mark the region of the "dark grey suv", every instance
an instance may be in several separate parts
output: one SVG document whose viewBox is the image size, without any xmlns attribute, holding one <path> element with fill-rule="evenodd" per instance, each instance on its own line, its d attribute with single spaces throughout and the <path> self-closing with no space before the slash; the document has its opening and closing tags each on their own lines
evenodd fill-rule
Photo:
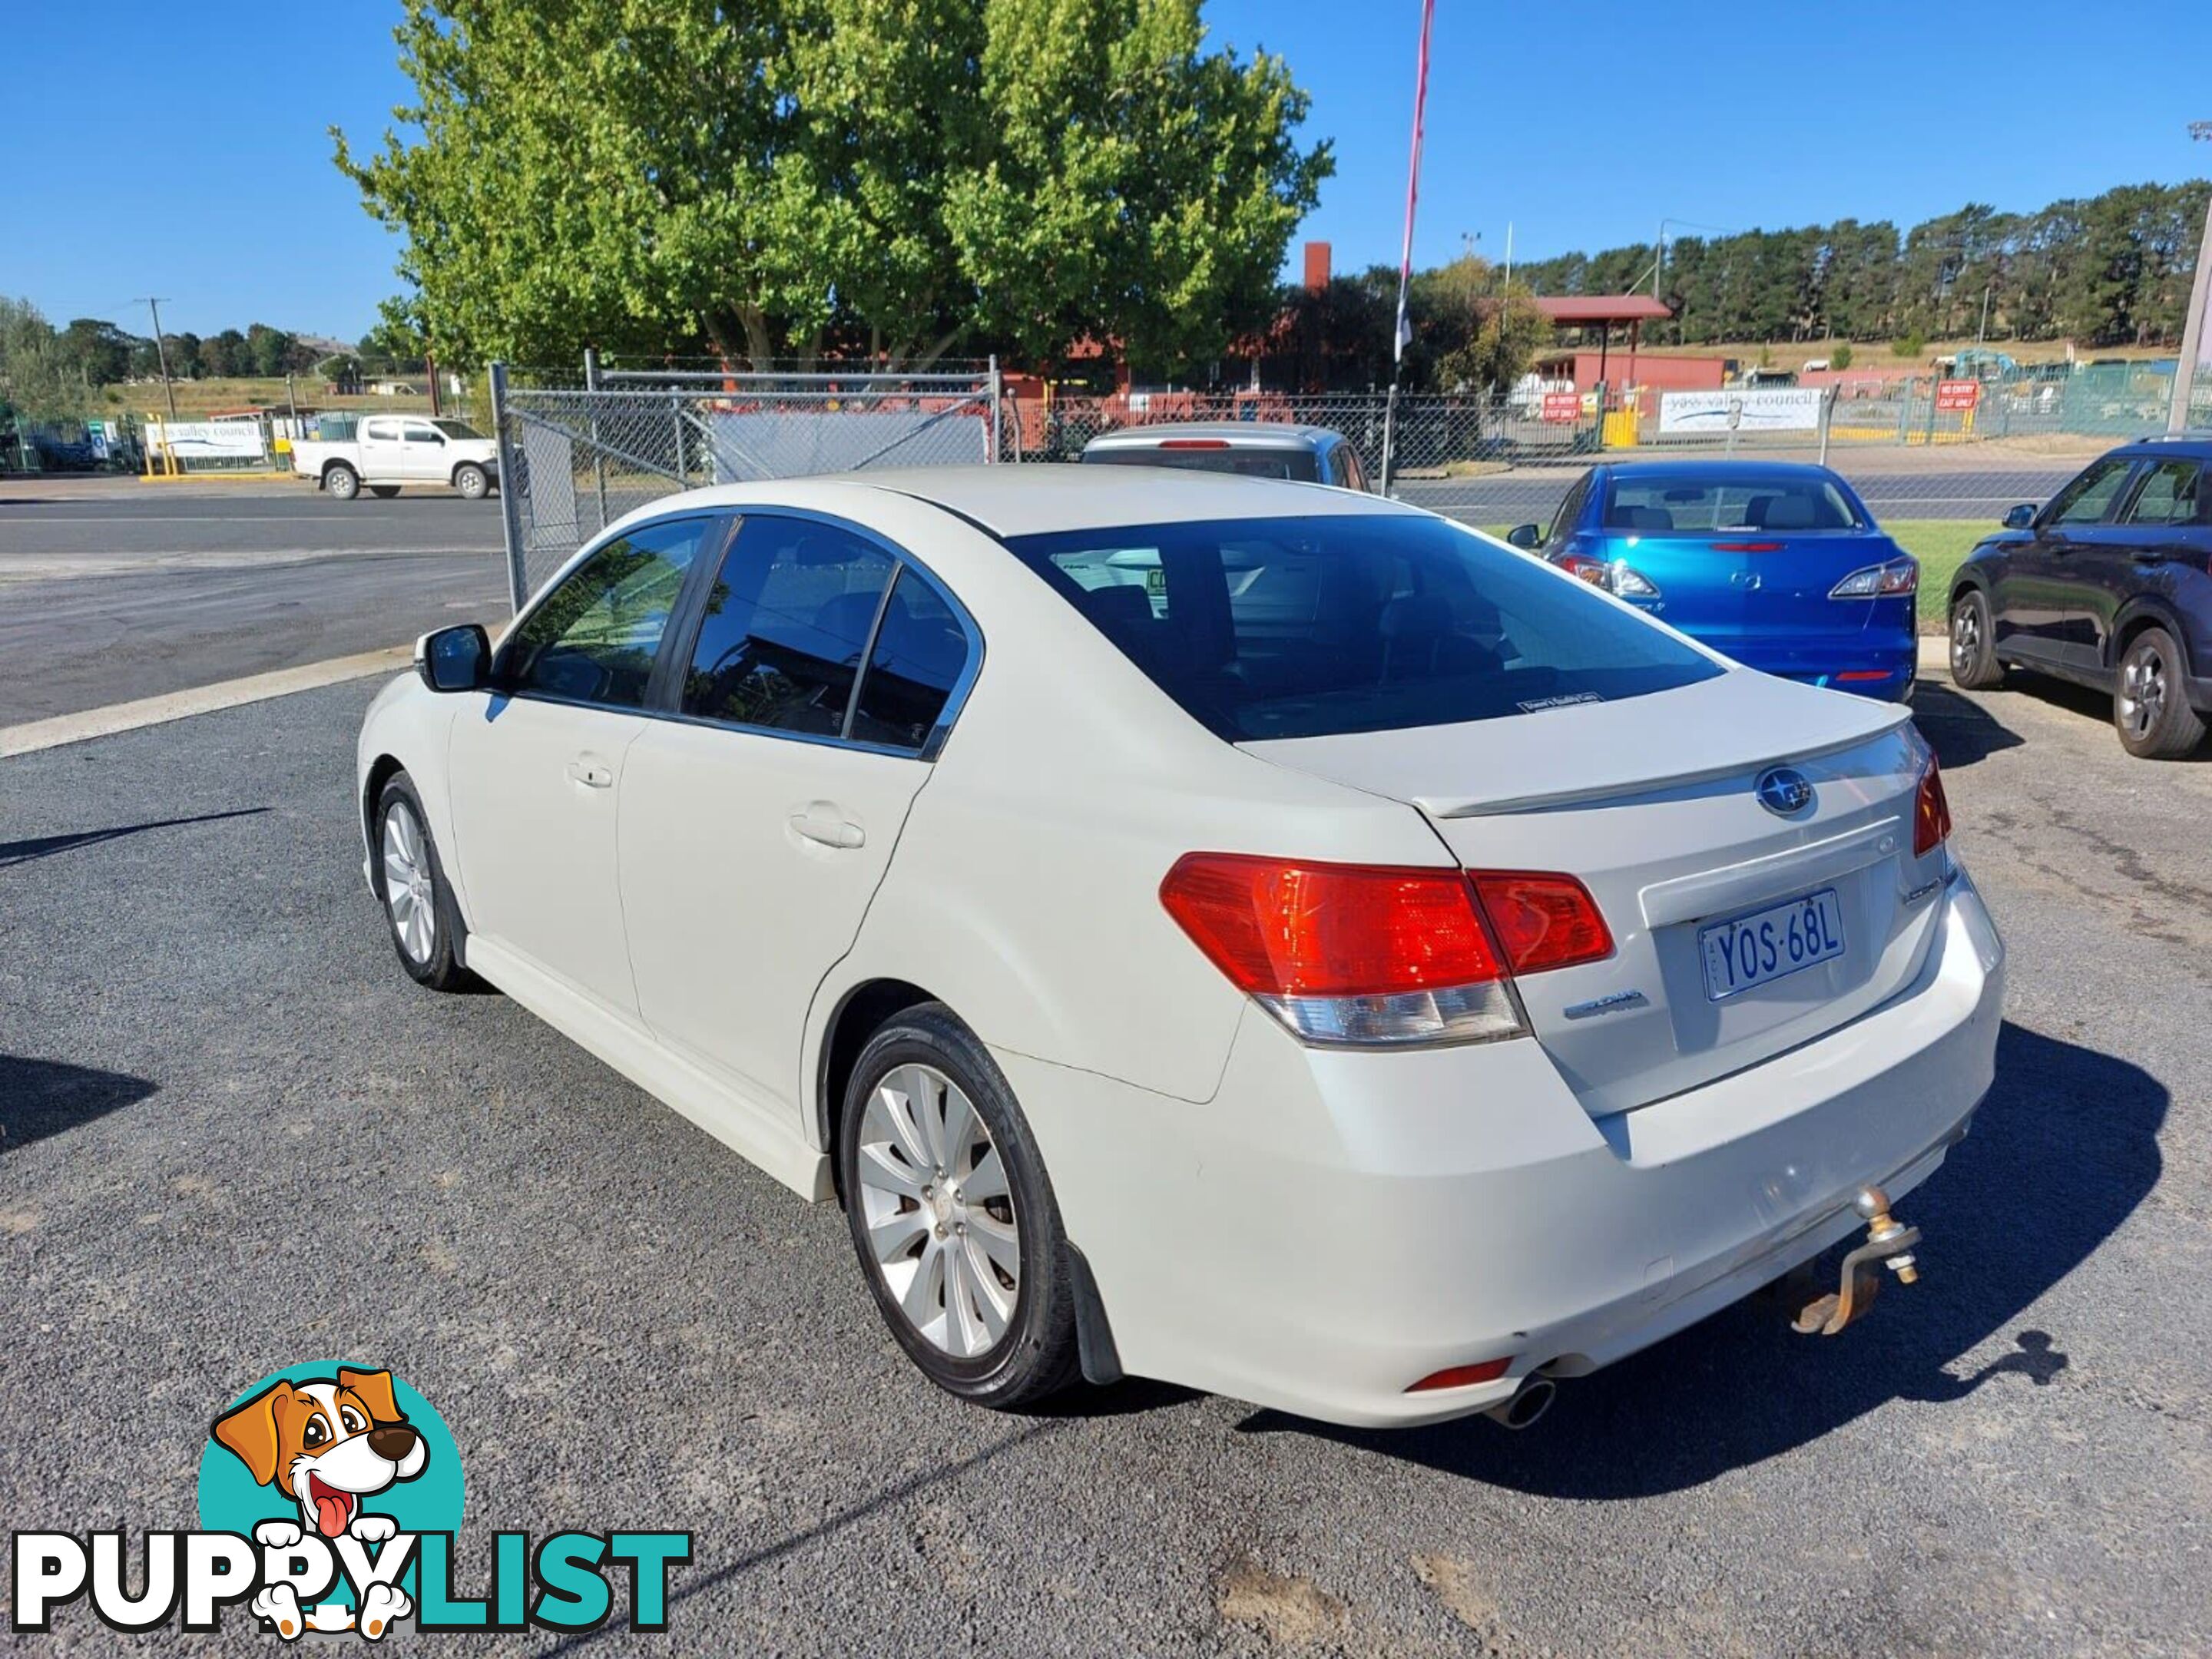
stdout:
<svg viewBox="0 0 2212 1659">
<path fill-rule="evenodd" d="M 1949 664 L 1954 682 L 1968 688 L 1995 687 L 2013 666 L 2053 675 L 2111 694 L 2119 739 L 2131 755 L 2176 758 L 2197 748 L 2212 716 L 2212 434 L 2148 440 L 2122 447 L 2091 464 L 2042 507 L 2019 505 L 2006 514 L 2004 530 L 1980 543 L 1959 568 L 1949 599 Z"/>
</svg>

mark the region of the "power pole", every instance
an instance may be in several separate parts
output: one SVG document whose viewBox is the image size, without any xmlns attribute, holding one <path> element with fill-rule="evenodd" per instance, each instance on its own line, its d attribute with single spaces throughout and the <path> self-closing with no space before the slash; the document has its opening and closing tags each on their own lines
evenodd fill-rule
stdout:
<svg viewBox="0 0 2212 1659">
<path fill-rule="evenodd" d="M 177 414 L 173 388 L 166 358 L 166 350 L 158 309 L 160 297 L 148 296 L 143 301 L 149 305 L 152 318 L 157 349 L 157 358 L 163 383 L 168 420 L 172 426 L 177 422 Z"/>
<path fill-rule="evenodd" d="M 2189 312 L 2185 319 L 2181 353 L 2176 366 L 2175 383 L 2169 416 L 2169 431 L 2179 433 L 2189 427 L 2195 383 L 2201 377 L 2211 389 L 2212 386 L 2212 202 L 2208 202 L 2205 222 L 2196 263 Z M 2212 120 L 2191 123 L 2191 137 L 2212 142 Z"/>
</svg>

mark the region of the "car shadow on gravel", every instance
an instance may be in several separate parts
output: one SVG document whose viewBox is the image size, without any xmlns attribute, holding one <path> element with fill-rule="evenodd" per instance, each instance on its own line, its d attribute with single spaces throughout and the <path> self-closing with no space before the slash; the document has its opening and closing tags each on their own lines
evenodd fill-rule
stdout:
<svg viewBox="0 0 2212 1659">
<path fill-rule="evenodd" d="M 155 830 L 195 825 L 266 813 L 273 809 L 266 806 L 256 806 L 79 831 L 0 842 L 0 869 Z"/>
<path fill-rule="evenodd" d="M 140 1102 L 155 1092 L 158 1085 L 143 1078 L 61 1062 L 0 1054 L 0 1155 Z"/>
<path fill-rule="evenodd" d="M 2125 757 L 2113 728 L 2115 721 L 2114 698 L 2109 694 L 2028 670 L 2013 669 L 2007 677 L 2005 697 L 2017 697 L 2080 716 L 2086 722 L 2105 727 L 2112 743 L 2115 757 Z M 2212 763 L 2212 741 L 2206 741 L 2179 760 L 2190 763 Z"/>
<path fill-rule="evenodd" d="M 1944 769 L 1960 770 L 2001 750 L 2022 745 L 2024 740 L 1993 717 L 1986 709 L 1950 687 L 1923 679 L 1915 686 L 1910 707 L 1915 722 L 1935 751 Z"/>
<path fill-rule="evenodd" d="M 1985 1387 L 2033 1389 L 2056 1410 L 2071 1382 L 2063 1330 L 2014 1327 L 2027 1310 L 2121 1225 L 2158 1182 L 2162 1165 L 2156 1138 L 2170 1103 L 2166 1088 L 2134 1064 L 2007 1023 L 1998 1042 L 1996 1083 L 1968 1136 L 1931 1180 L 1899 1204 L 1899 1217 L 1923 1228 L 1920 1284 L 1888 1286 L 1869 1316 L 1835 1339 L 1796 1335 L 1780 1297 L 1764 1291 L 1656 1346 L 1589 1377 L 1561 1381 L 1553 1409 L 1532 1430 L 1514 1434 L 1480 1418 L 1418 1430 L 1382 1432 L 1336 1429 L 1261 1410 L 1239 1425 L 1246 1431 L 1306 1433 L 1531 1495 L 1589 1500 L 1631 1499 L 1686 1489 L 1801 1447 L 1894 1400 L 1949 1403 Z M 1970 1365 L 1965 1358 L 2000 1338 L 2002 1350 Z M 1826 1276 L 1840 1256 L 1841 1246 L 1820 1261 Z"/>
</svg>

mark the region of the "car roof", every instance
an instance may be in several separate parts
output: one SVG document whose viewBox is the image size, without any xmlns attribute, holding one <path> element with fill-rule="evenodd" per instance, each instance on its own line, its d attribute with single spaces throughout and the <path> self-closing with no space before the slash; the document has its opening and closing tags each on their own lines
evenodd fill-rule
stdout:
<svg viewBox="0 0 2212 1659">
<path fill-rule="evenodd" d="M 1103 433 L 1089 441 L 1085 447 L 1150 447 L 1170 439 L 1199 437 L 1226 441 L 1233 447 L 1259 448 L 1310 448 L 1337 441 L 1340 435 L 1329 428 L 1295 423 L 1254 421 L 1250 422 L 1202 422 L 1146 423 Z"/>
<path fill-rule="evenodd" d="M 2112 455 L 2148 459 L 2171 459 L 2178 454 L 2189 459 L 2212 460 L 2212 431 L 2187 431 L 2184 433 L 2153 435 L 2136 440 L 2108 453 Z"/>
<path fill-rule="evenodd" d="M 878 470 L 711 487 L 661 498 L 634 516 L 639 520 L 702 508 L 778 505 L 841 515 L 863 515 L 871 494 L 891 494 L 934 505 L 1001 537 L 1132 526 L 1219 520 L 1383 514 L 1424 516 L 1419 510 L 1364 493 L 1311 483 L 1207 471 L 1044 463 Z"/>
<path fill-rule="evenodd" d="M 1677 477 L 1719 476 L 1783 478 L 1809 476 L 1830 480 L 1837 476 L 1827 467 L 1820 464 L 1761 459 L 1656 459 L 1603 463 L 1603 469 L 1612 474 L 1630 477 L 1644 475 Z"/>
</svg>

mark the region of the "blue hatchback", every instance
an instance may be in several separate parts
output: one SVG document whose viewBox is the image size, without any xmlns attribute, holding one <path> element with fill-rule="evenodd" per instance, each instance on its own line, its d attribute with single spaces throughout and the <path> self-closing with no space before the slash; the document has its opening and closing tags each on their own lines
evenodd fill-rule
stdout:
<svg viewBox="0 0 2212 1659">
<path fill-rule="evenodd" d="M 1630 461 L 1595 466 L 1570 490 L 1547 533 L 1526 524 L 1508 538 L 1747 665 L 1783 677 L 1894 702 L 1908 696 L 1917 665 L 1917 562 L 1881 531 L 1848 483 L 1825 467 L 1784 462 L 1715 461 Z"/>
</svg>

